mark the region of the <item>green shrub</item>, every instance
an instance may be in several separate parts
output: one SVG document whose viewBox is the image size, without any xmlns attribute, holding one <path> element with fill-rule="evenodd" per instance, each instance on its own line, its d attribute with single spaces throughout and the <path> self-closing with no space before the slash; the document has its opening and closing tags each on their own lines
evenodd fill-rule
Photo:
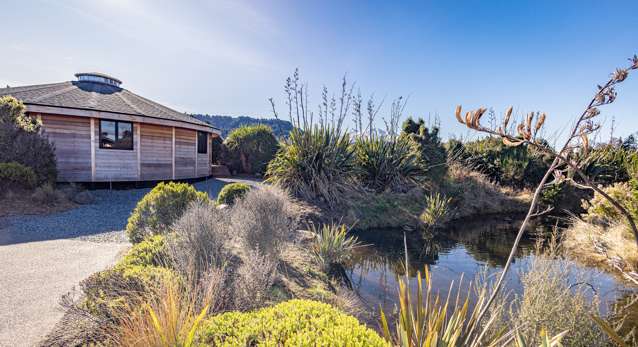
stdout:
<svg viewBox="0 0 638 347">
<path fill-rule="evenodd" d="M 224 143 L 228 150 L 228 156 L 227 160 L 231 170 L 249 174 L 264 173 L 267 165 L 274 157 L 279 145 L 277 140 L 273 134 L 272 129 L 268 126 L 259 124 L 259 125 L 242 126 L 234 130 L 229 134 Z"/>
<path fill-rule="evenodd" d="M 311 200 L 320 199 L 332 206 L 339 201 L 344 192 L 348 190 L 353 176 L 353 153 L 350 143 L 350 138 L 347 133 L 329 126 L 316 125 L 305 130 L 296 128 L 291 131 L 289 139 L 284 143 L 275 157 L 269 164 L 267 170 L 267 182 L 274 184 L 288 191 L 298 197 Z"/>
<path fill-rule="evenodd" d="M 169 262 L 165 237 L 162 235 L 153 235 L 134 245 L 120 261 L 117 265 L 126 267 L 131 266 L 167 266 Z"/>
<path fill-rule="evenodd" d="M 161 182 L 140 200 L 129 218 L 126 229 L 127 234 L 131 242 L 136 243 L 140 242 L 147 236 L 166 233 L 167 229 L 180 217 L 191 203 L 197 201 L 208 201 L 208 197 L 206 193 L 197 191 L 192 185 L 184 183 L 176 183 L 172 182 L 168 183 Z"/>
<path fill-rule="evenodd" d="M 534 187 L 539 183 L 549 166 L 549 159 L 534 149 L 523 145 L 515 147 L 510 147 L 503 144 L 501 138 L 491 137 L 486 138 L 466 143 L 463 150 L 458 159 L 465 165 L 470 167 L 485 174 L 492 180 L 501 184 L 521 188 L 527 187 L 528 188 Z"/>
<path fill-rule="evenodd" d="M 217 198 L 217 204 L 222 204 L 233 205 L 237 199 L 244 197 L 249 190 L 251 189 L 249 185 L 242 183 L 232 183 L 224 186 L 221 190 Z"/>
<path fill-rule="evenodd" d="M 0 162 L 15 162 L 30 168 L 33 170 L 37 178 L 37 185 L 48 183 L 55 183 L 57 175 L 56 162 L 54 147 L 48 140 L 40 134 L 40 123 L 35 119 L 26 115 L 24 105 L 19 101 L 11 97 L 0 97 Z"/>
<path fill-rule="evenodd" d="M 594 148 L 584 160 L 583 171 L 595 182 L 601 185 L 606 186 L 618 182 L 626 182 L 633 178 L 638 178 L 638 152 L 634 149 L 630 147 L 625 147 L 621 145 L 606 145 Z"/>
<path fill-rule="evenodd" d="M 85 298 L 82 304 L 86 310 L 95 316 L 112 321 L 117 321 L 122 313 L 129 311 L 131 307 L 140 306 L 150 294 L 159 289 L 161 284 L 177 278 L 172 270 L 161 267 L 117 264 L 114 268 L 95 273 L 81 282 L 80 286 Z"/>
<path fill-rule="evenodd" d="M 357 138 L 354 144 L 354 165 L 355 175 L 362 185 L 377 192 L 390 191 L 404 191 L 424 181 L 426 173 L 425 165 L 422 161 L 417 143 L 406 137 L 390 138 L 375 135 Z"/>
<path fill-rule="evenodd" d="M 415 122 L 412 118 L 408 118 L 403 124 L 402 129 L 402 136 L 409 138 L 417 144 L 423 162 L 427 171 L 427 175 L 430 180 L 437 183 L 445 177 L 447 170 L 447 153 L 445 148 L 442 144 L 439 135 L 439 128 L 436 126 L 429 128 L 426 126 L 424 120 L 420 119 Z"/>
<path fill-rule="evenodd" d="M 0 123 L 15 125 L 24 130 L 32 133 L 40 130 L 41 124 L 37 119 L 30 117 L 26 115 L 26 108 L 22 102 L 11 96 L 2 96 L 0 99 Z"/>
<path fill-rule="evenodd" d="M 223 165 L 225 161 L 227 149 L 223 142 L 223 139 L 219 136 L 214 136 L 211 140 L 211 155 L 212 163 L 218 165 Z"/>
<path fill-rule="evenodd" d="M 638 184 L 634 181 L 628 182 L 616 183 L 603 189 L 603 191 L 613 198 L 628 210 L 634 219 L 638 218 Z M 593 198 L 589 202 L 583 201 L 583 207 L 587 209 L 586 219 L 590 220 L 601 220 L 609 222 L 620 220 L 624 220 L 624 216 L 621 215 L 608 200 L 598 193 L 595 193 Z"/>
<path fill-rule="evenodd" d="M 22 188 L 29 189 L 33 188 L 37 182 L 37 177 L 32 169 L 16 162 L 11 162 L 9 163 L 0 163 L 0 186 L 3 189 L 9 189 L 17 186 Z"/>
<path fill-rule="evenodd" d="M 378 334 L 358 322 L 356 318 L 347 315 L 327 304 L 305 300 L 292 300 L 254 312 L 245 313 L 237 312 L 230 312 L 210 318 L 203 323 L 199 329 L 198 338 L 200 343 L 213 346 L 388 346 Z"/>
</svg>

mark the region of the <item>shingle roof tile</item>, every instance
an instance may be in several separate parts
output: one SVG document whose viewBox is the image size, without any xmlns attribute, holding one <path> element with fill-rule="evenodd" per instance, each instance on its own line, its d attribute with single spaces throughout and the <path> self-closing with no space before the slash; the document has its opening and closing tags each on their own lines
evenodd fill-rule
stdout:
<svg viewBox="0 0 638 347">
<path fill-rule="evenodd" d="M 0 96 L 10 95 L 21 100 L 26 104 L 33 104 L 69 108 L 84 109 L 153 117 L 196 124 L 210 127 L 211 125 L 184 113 L 179 112 L 135 94 L 125 89 L 112 85 L 83 81 L 69 81 L 59 83 L 14 87 L 0 88 Z"/>
</svg>

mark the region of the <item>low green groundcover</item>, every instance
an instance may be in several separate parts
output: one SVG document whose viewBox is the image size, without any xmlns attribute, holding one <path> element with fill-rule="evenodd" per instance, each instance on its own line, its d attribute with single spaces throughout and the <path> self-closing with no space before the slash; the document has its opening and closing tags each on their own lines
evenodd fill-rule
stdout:
<svg viewBox="0 0 638 347">
<path fill-rule="evenodd" d="M 230 312 L 215 316 L 203 322 L 198 334 L 199 343 L 212 346 L 384 346 L 389 346 L 377 333 L 363 325 L 355 318 L 343 313 L 327 304 L 308 300 L 292 300 L 253 312 L 244 313 L 240 312 Z"/>
</svg>

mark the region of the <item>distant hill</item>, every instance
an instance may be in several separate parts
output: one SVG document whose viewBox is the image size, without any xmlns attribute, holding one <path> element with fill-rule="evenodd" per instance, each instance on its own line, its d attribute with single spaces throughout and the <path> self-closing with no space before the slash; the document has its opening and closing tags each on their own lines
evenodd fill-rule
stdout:
<svg viewBox="0 0 638 347">
<path fill-rule="evenodd" d="M 197 114 L 191 115 L 200 120 L 208 123 L 222 130 L 222 137 L 226 137 L 230 131 L 243 125 L 264 124 L 271 127 L 276 137 L 287 137 L 293 125 L 288 121 L 273 119 L 264 119 L 245 116 L 234 117 L 217 115 Z"/>
</svg>

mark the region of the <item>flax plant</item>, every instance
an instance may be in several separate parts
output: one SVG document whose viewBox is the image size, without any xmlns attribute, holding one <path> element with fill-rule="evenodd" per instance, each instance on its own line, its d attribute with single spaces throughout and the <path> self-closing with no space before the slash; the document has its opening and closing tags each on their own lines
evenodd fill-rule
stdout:
<svg viewBox="0 0 638 347">
<path fill-rule="evenodd" d="M 349 260 L 355 248 L 361 245 L 356 237 L 347 235 L 348 230 L 345 225 L 340 225 L 334 224 L 325 224 L 320 227 L 313 225 L 309 226 L 316 238 L 312 246 L 312 251 L 316 258 L 321 262 L 324 269 L 328 270 L 335 265 L 341 265 Z"/>
<path fill-rule="evenodd" d="M 492 308 L 490 319 L 483 324 L 480 320 L 480 314 L 487 306 L 491 289 L 487 282 L 481 279 L 471 282 L 465 295 L 465 299 L 461 299 L 463 279 L 462 274 L 456 289 L 456 295 L 453 295 L 455 284 L 451 283 L 446 298 L 442 299 L 438 294 L 434 294 L 429 269 L 425 265 L 423 275 L 418 271 L 416 277 L 416 293 L 412 293 L 408 272 L 403 276 L 398 278 L 399 302 L 398 313 L 394 325 L 394 332 L 392 332 L 388 318 L 381 308 L 380 313 L 380 324 L 384 338 L 393 345 L 403 347 L 426 347 L 447 346 L 451 347 L 470 346 L 507 346 L 528 347 L 529 345 L 516 329 L 500 328 L 496 327 L 497 320 L 503 312 L 507 298 L 503 297 L 497 306 Z M 541 334 L 541 346 L 560 346 L 560 342 L 567 333 L 567 330 L 551 338 L 544 330 Z M 407 249 L 407 242 L 404 236 L 404 242 L 406 255 L 405 264 L 408 264 Z M 471 305 L 470 300 L 471 292 L 475 295 L 476 302 Z"/>
<path fill-rule="evenodd" d="M 494 291 L 478 316 L 478 321 L 483 318 L 502 286 L 505 276 L 510 268 L 513 259 L 521 239 L 531 218 L 545 212 L 537 210 L 540 195 L 544 188 L 550 185 L 566 182 L 581 188 L 593 190 L 607 199 L 627 220 L 638 244 L 638 230 L 634 221 L 627 209 L 597 186 L 589 176 L 585 174 L 582 168 L 582 164 L 577 158 L 587 157 L 591 149 L 589 137 L 600 129 L 600 124 L 595 121 L 600 113 L 599 107 L 614 102 L 617 96 L 615 87 L 626 79 L 631 71 L 638 69 L 638 56 L 634 55 L 628 67 L 617 69 L 606 83 L 598 86 L 598 90 L 586 108 L 575 122 L 565 142 L 559 149 L 555 150 L 537 137 L 545 123 L 546 113 L 530 112 L 518 125 L 510 124 L 513 107 L 508 108 L 504 115 L 502 125 L 495 129 L 483 126 L 480 122 L 486 111 L 485 107 L 463 113 L 461 106 L 457 106 L 455 114 L 457 120 L 470 129 L 500 137 L 505 145 L 512 146 L 528 145 L 534 147 L 553 158 L 552 163 L 535 190 L 528 212 L 521 225 L 502 273 L 497 282 Z M 553 174 L 553 181 L 547 182 Z"/>
</svg>

